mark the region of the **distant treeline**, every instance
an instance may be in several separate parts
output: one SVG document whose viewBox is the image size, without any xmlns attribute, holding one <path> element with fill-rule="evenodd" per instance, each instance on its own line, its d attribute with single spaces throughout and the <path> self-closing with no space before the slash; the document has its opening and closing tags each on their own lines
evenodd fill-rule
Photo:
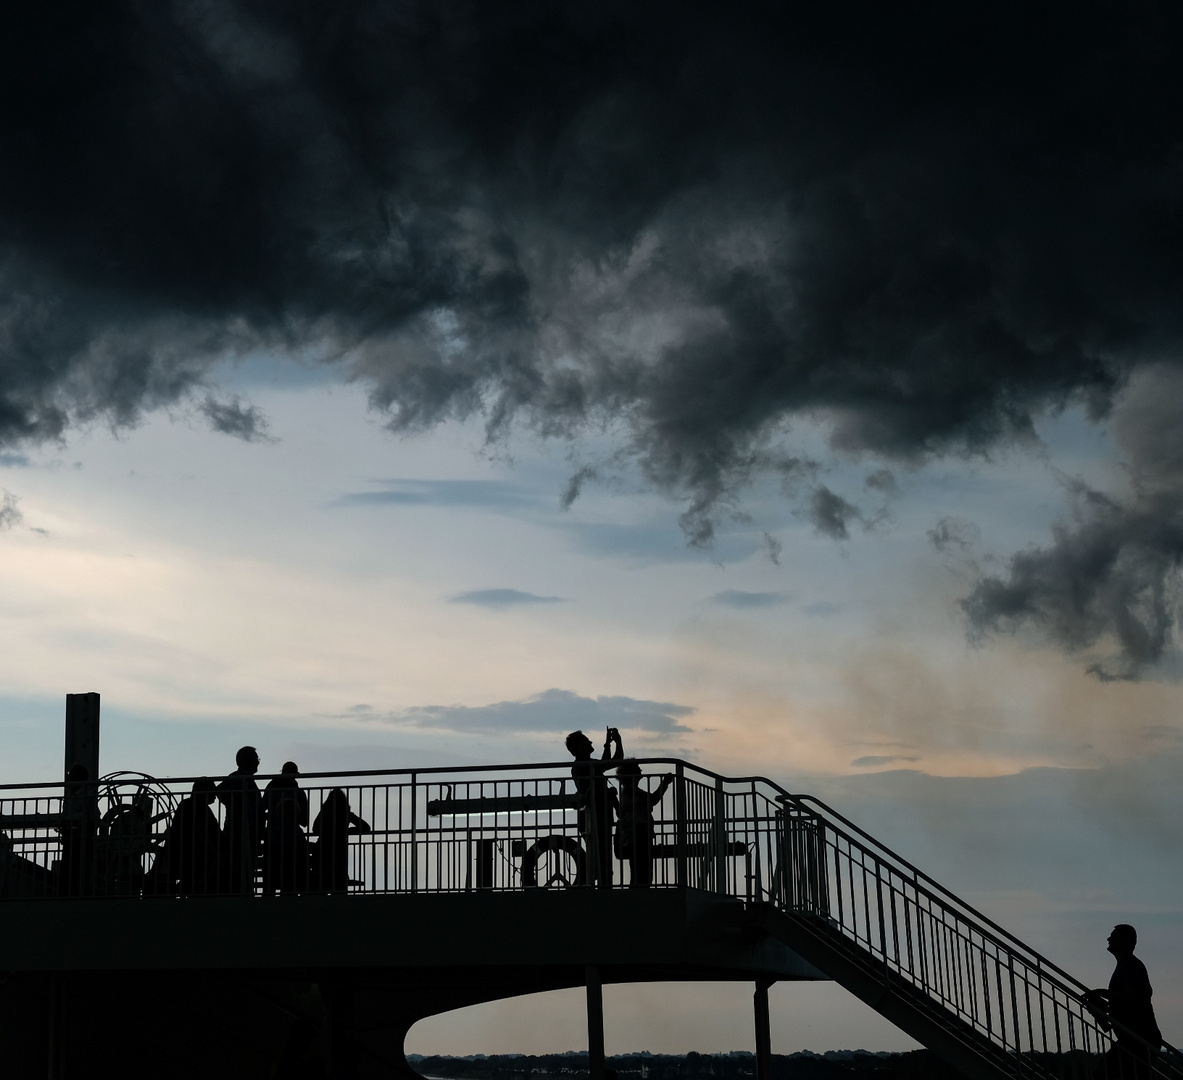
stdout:
<svg viewBox="0 0 1183 1080">
<path fill-rule="evenodd" d="M 832 1051 L 822 1054 L 803 1052 L 787 1055 L 773 1055 L 772 1068 L 773 1080 L 959 1080 L 959 1074 L 926 1049 L 902 1053 L 855 1051 Z M 572 1080 L 588 1076 L 588 1061 L 585 1053 L 570 1052 L 545 1055 L 479 1055 L 464 1057 L 408 1055 L 408 1060 L 421 1075 L 444 1080 L 546 1080 L 551 1077 Z M 748 1080 L 755 1077 L 756 1063 L 752 1053 L 702 1054 L 692 1052 L 686 1055 L 625 1054 L 608 1057 L 607 1065 L 622 1080 L 683 1080 L 687 1078 L 711 1078 L 715 1080 Z"/>
</svg>

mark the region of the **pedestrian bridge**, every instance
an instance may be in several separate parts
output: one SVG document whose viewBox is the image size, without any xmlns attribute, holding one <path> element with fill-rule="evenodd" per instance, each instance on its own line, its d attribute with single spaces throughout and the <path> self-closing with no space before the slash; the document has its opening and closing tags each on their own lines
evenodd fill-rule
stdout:
<svg viewBox="0 0 1183 1080">
<path fill-rule="evenodd" d="M 314 1075 L 314 1058 L 341 1075 L 408 1076 L 402 1037 L 423 1016 L 488 1000 L 572 986 L 588 987 L 590 1072 L 603 1076 L 601 986 L 605 981 L 744 980 L 753 983 L 759 1080 L 770 1077 L 766 987 L 776 980 L 834 980 L 973 1080 L 1013 1077 L 1122 1080 L 1101 1056 L 1114 1044 L 1111 1025 L 1082 1004 L 1083 985 L 824 803 L 758 777 L 726 778 L 683 760 L 642 760 L 644 789 L 655 790 L 662 774 L 674 779 L 653 811 L 652 886 L 632 887 L 629 864 L 579 832 L 582 807 L 568 763 L 302 775 L 308 805 L 295 847 L 261 822 L 248 881 L 234 885 L 224 849 L 195 877 L 177 873 L 179 809 L 198 778 L 161 780 L 125 772 L 83 785 L 45 784 L 0 788 L 0 1020 L 10 1076 L 92 1076 L 146 1053 L 160 1076 Z M 316 846 L 327 847 L 327 828 L 305 849 L 303 839 L 336 788 L 344 792 L 355 821 L 341 851 L 348 879 L 316 874 Z M 1183 1077 L 1176 1051 L 1155 1047 L 1143 1076 Z M 227 810 L 214 802 L 220 828 Z"/>
</svg>

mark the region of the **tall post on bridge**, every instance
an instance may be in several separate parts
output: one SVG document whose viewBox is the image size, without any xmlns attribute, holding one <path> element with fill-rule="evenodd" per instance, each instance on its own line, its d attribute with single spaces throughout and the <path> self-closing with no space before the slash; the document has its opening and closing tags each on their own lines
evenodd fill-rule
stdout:
<svg viewBox="0 0 1183 1080">
<path fill-rule="evenodd" d="M 598 966 L 588 965 L 586 969 L 586 988 L 587 1004 L 589 1080 L 604 1080 L 605 1069 L 604 1030 L 601 972 Z"/>
<path fill-rule="evenodd" d="M 754 996 L 754 1013 L 756 1064 L 756 1080 L 771 1080 L 772 1065 L 768 989 L 774 980 L 757 980 Z"/>
<path fill-rule="evenodd" d="M 77 694 L 66 694 L 66 700 L 64 776 L 74 764 L 87 767 L 89 781 L 99 780 L 100 711 L 100 695 L 96 692 Z"/>
</svg>

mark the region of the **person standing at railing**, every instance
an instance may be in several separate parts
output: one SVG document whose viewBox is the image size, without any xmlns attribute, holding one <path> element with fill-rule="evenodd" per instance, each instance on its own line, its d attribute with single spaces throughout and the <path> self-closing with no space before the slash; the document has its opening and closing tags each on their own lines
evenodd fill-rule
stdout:
<svg viewBox="0 0 1183 1080">
<path fill-rule="evenodd" d="M 309 824 L 309 806 L 307 793 L 300 788 L 296 779 L 299 774 L 296 763 L 289 761 L 282 766 L 281 775 L 269 782 L 263 793 L 263 810 L 265 817 L 265 842 L 263 864 L 263 890 L 265 894 L 302 892 L 308 889 L 310 847 L 304 830 Z"/>
<path fill-rule="evenodd" d="M 349 834 L 369 834 L 372 830 L 368 823 L 351 811 L 348 798 L 344 790 L 336 787 L 327 795 L 313 824 L 313 833 L 319 838 L 313 850 L 313 887 L 328 892 L 346 892 L 352 882 L 348 875 Z"/>
<path fill-rule="evenodd" d="M 1113 1029 L 1115 1044 L 1105 1055 L 1096 1075 L 1098 1080 L 1143 1080 L 1148 1078 L 1162 1040 L 1152 1004 L 1152 988 L 1145 965 L 1133 954 L 1138 940 L 1135 928 L 1127 923 L 1115 926 L 1108 939 L 1107 949 L 1117 961 L 1107 989 L 1090 990 L 1084 996 L 1085 1003 L 1106 1029 Z"/>
<path fill-rule="evenodd" d="M 222 877 L 222 829 L 211 807 L 216 795 L 216 784 L 211 778 L 200 778 L 194 782 L 190 795 L 180 801 L 167 831 L 163 851 L 157 858 L 145 887 L 145 894 L 201 895 L 217 891 Z"/>
<path fill-rule="evenodd" d="M 579 811 L 578 827 L 588 849 L 590 879 L 603 887 L 611 887 L 613 876 L 611 844 L 612 830 L 612 808 L 606 772 L 624 757 L 621 737 L 617 728 L 609 727 L 606 731 L 606 738 L 601 759 L 593 760 L 594 744 L 581 730 L 570 733 L 565 740 L 566 749 L 576 759 L 572 767 L 572 774 L 577 792 L 582 798 L 582 806 Z"/>
<path fill-rule="evenodd" d="M 228 851 L 227 883 L 228 891 L 235 893 L 252 893 L 259 850 L 260 824 L 262 813 L 260 792 L 253 778 L 259 769 L 260 761 L 256 748 L 244 745 L 236 754 L 236 769 L 218 786 L 217 795 L 226 810 L 224 836 Z"/>
<path fill-rule="evenodd" d="M 620 784 L 619 794 L 615 796 L 617 823 L 614 841 L 614 850 L 617 857 L 629 862 L 630 870 L 630 883 L 632 887 L 649 887 L 652 882 L 654 832 L 653 809 L 660 802 L 674 778 L 669 774 L 663 775 L 656 789 L 651 792 L 641 787 L 642 772 L 636 761 L 625 761 L 617 767 L 616 774 Z"/>
</svg>

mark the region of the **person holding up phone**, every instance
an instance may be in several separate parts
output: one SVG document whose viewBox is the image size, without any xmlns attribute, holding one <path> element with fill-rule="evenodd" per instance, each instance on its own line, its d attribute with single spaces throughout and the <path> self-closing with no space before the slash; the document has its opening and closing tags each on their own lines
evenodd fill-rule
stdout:
<svg viewBox="0 0 1183 1080">
<path fill-rule="evenodd" d="M 606 772 L 622 759 L 624 754 L 620 732 L 614 727 L 608 727 L 602 755 L 598 761 L 593 759 L 594 745 L 582 731 L 574 731 L 567 736 L 565 743 L 567 750 L 576 759 L 571 769 L 577 793 L 583 798 L 578 820 L 579 830 L 587 848 L 589 860 L 589 878 L 601 887 L 611 887 L 613 879 L 611 839 L 612 835 L 612 809 Z"/>
</svg>

